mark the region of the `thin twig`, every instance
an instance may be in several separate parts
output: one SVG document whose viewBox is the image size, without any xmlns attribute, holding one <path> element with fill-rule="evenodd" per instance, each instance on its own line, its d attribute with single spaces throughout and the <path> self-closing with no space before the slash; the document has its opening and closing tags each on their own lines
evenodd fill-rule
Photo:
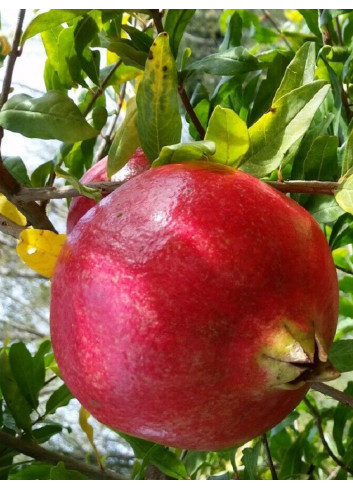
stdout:
<svg viewBox="0 0 353 489">
<path fill-rule="evenodd" d="M 46 462 L 52 464 L 56 464 L 60 462 L 64 463 L 66 468 L 72 470 L 76 470 L 92 479 L 101 479 L 124 480 L 126 477 L 110 470 L 101 470 L 97 467 L 84 463 L 66 455 L 65 455 L 50 451 L 35 443 L 29 442 L 19 437 L 16 437 L 0 430 L 0 442 L 15 451 L 28 456 L 36 460 Z"/>
<path fill-rule="evenodd" d="M 204 139 L 205 135 L 205 131 L 194 110 L 191 104 L 187 94 L 183 85 L 184 84 L 179 84 L 178 88 L 178 92 L 180 96 L 184 106 L 199 135 L 202 140 Z"/>
<path fill-rule="evenodd" d="M 94 92 L 92 97 L 89 103 L 83 113 L 84 116 L 87 116 L 93 107 L 96 101 L 103 92 L 105 87 L 106 87 L 110 79 L 122 63 L 123 62 L 120 58 L 112 67 L 111 69 L 102 82 L 96 91 Z"/>
<path fill-rule="evenodd" d="M 275 468 L 270 450 L 266 433 L 265 433 L 261 436 L 261 440 L 265 450 L 267 462 L 271 472 L 272 480 L 278 480 L 278 476 Z"/>
<path fill-rule="evenodd" d="M 319 414 L 314 407 L 310 403 L 307 398 L 304 398 L 304 402 L 312 416 L 315 422 L 318 432 L 319 436 L 324 447 L 326 451 L 329 455 L 335 462 L 338 465 L 344 470 L 353 476 L 353 470 L 349 467 L 338 457 L 334 454 L 327 442 L 325 438 L 323 429 L 322 427 L 321 418 Z"/>
<path fill-rule="evenodd" d="M 262 9 L 262 11 L 264 14 L 265 18 L 269 21 L 280 36 L 283 41 L 289 49 L 291 52 L 293 49 L 292 47 L 283 34 L 282 30 L 280 28 L 276 22 L 273 18 L 268 10 L 264 9 Z"/>
<path fill-rule="evenodd" d="M 26 10 L 22 8 L 19 12 L 17 24 L 12 46 L 12 49 L 8 57 L 7 68 L 4 77 L 1 96 L 0 101 L 0 110 L 6 102 L 10 93 L 12 80 L 13 72 L 17 57 L 21 54 L 21 50 L 19 49 L 20 39 L 21 39 L 23 23 Z"/>
<path fill-rule="evenodd" d="M 315 382 L 311 383 L 311 388 L 338 401 L 343 404 L 353 409 L 353 397 L 346 394 L 324 383 L 318 382 Z"/>
<path fill-rule="evenodd" d="M 126 90 L 126 83 L 124 83 L 120 92 L 118 102 L 117 108 L 113 117 L 110 123 L 99 147 L 94 157 L 93 163 L 95 163 L 102 158 L 105 151 L 106 146 L 111 143 L 112 135 L 117 121 L 120 115 L 125 96 Z"/>
</svg>

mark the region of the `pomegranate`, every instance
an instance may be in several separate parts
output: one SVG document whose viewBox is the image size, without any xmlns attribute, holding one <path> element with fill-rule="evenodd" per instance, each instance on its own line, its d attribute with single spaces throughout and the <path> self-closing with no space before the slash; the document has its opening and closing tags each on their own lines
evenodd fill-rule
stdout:
<svg viewBox="0 0 353 489">
<path fill-rule="evenodd" d="M 248 441 L 279 423 L 303 398 L 313 380 L 330 380 L 338 375 L 328 360 L 327 353 L 335 333 L 338 311 L 338 289 L 336 272 L 325 237 L 309 213 L 289 198 L 244 172 L 217 164 L 189 162 L 163 166 L 138 175 L 108 196 L 82 218 L 71 233 L 59 256 L 52 282 L 51 329 L 54 352 L 64 380 L 75 396 L 98 420 L 120 431 L 170 446 L 199 450 L 218 450 Z"/>
<path fill-rule="evenodd" d="M 113 176 L 112 180 L 118 182 L 122 183 L 126 181 L 149 168 L 150 164 L 141 148 L 138 148 L 126 165 Z M 80 196 L 72 199 L 67 220 L 67 233 L 69 234 L 75 226 L 79 219 L 90 209 L 97 204 L 94 200 L 84 196 Z M 108 180 L 107 171 L 108 156 L 106 156 L 91 167 L 83 176 L 80 181 L 81 183 L 100 182 L 104 182 Z"/>
</svg>

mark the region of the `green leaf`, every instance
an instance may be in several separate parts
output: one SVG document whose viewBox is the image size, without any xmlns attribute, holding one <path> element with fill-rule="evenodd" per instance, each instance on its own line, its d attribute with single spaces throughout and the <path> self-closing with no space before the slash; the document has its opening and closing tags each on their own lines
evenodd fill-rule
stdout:
<svg viewBox="0 0 353 489">
<path fill-rule="evenodd" d="M 22 36 L 21 42 L 22 46 L 26 40 L 34 36 L 39 33 L 49 30 L 62 24 L 69 22 L 73 19 L 86 13 L 91 10 L 81 10 L 79 9 L 75 10 L 53 9 L 47 12 L 40 14 L 33 19 L 27 27 L 25 31 Z"/>
<path fill-rule="evenodd" d="M 346 340 L 339 340 L 333 343 L 330 350 L 329 357 L 333 364 L 339 372 L 343 373 L 344 372 L 348 372 L 353 370 L 353 340 L 348 339 Z"/>
<path fill-rule="evenodd" d="M 163 146 L 174 144 L 180 142 L 181 132 L 181 119 L 179 111 L 177 87 L 177 75 L 175 61 L 170 49 L 169 42 L 169 37 L 166 33 L 162 33 L 154 41 L 149 54 L 144 75 L 139 85 L 137 96 L 137 108 L 138 110 L 137 121 L 138 132 L 141 145 L 148 159 L 152 161 L 157 158 Z"/>
<path fill-rule="evenodd" d="M 75 470 L 67 470 L 63 462 L 59 462 L 56 466 L 51 468 L 50 473 L 50 480 L 88 480 L 88 477 Z"/>
<path fill-rule="evenodd" d="M 11 368 L 10 359 L 4 347 L 0 353 L 0 387 L 7 406 L 15 421 L 18 427 L 24 430 L 30 434 L 32 425 L 30 415 L 32 411 L 32 408 L 23 395 L 16 381 Z"/>
<path fill-rule="evenodd" d="M 277 89 L 281 82 L 289 61 L 288 55 L 281 52 L 275 52 L 275 55 L 268 68 L 266 78 L 260 78 L 260 82 L 257 91 L 252 95 L 253 102 L 249 118 L 248 119 L 248 124 L 251 125 L 257 120 L 270 108 Z M 245 105 L 250 106 L 250 101 Z"/>
<path fill-rule="evenodd" d="M 323 10 L 320 16 L 320 27 L 321 27 L 328 24 L 336 17 L 345 13 L 350 13 L 353 11 L 349 9 L 323 9 Z"/>
<path fill-rule="evenodd" d="M 250 142 L 248 131 L 246 124 L 235 112 L 230 109 L 224 108 L 220 106 L 216 106 L 211 116 L 204 140 L 213 141 L 216 145 L 216 152 L 210 156 L 210 160 L 229 165 L 230 166 L 237 167 L 249 148 Z"/>
<path fill-rule="evenodd" d="M 128 161 L 136 149 L 140 145 L 137 128 L 137 114 L 136 99 L 132 98 L 128 100 L 125 118 L 115 135 L 111 146 L 108 155 L 107 174 L 109 178 L 121 169 Z"/>
<path fill-rule="evenodd" d="M 89 125 L 73 101 L 61 92 L 53 90 L 48 92 L 43 96 L 39 98 L 33 98 L 24 94 L 14 95 L 3 107 L 0 113 L 0 124 L 6 129 L 20 133 L 27 137 L 45 139 L 58 139 L 62 141 L 70 143 L 91 138 L 97 136 L 98 132 Z"/>
<path fill-rule="evenodd" d="M 336 180 L 338 170 L 337 161 L 338 139 L 336 136 L 324 135 L 316 138 L 310 148 L 304 161 L 304 178 L 307 180 L 319 180 L 323 181 L 332 180 Z"/>
<path fill-rule="evenodd" d="M 35 462 L 32 463 L 18 466 L 14 466 L 11 471 L 8 478 L 10 480 L 50 480 L 50 472 L 52 468 L 51 465 Z"/>
<path fill-rule="evenodd" d="M 223 52 L 212 54 L 192 63 L 186 67 L 186 71 L 199 71 L 215 75 L 231 76 L 233 75 L 245 73 L 258 70 L 260 67 L 260 62 L 243 47 L 236 47 Z"/>
<path fill-rule="evenodd" d="M 119 433 L 121 437 L 125 439 L 131 446 L 134 452 L 136 458 L 142 459 L 143 463 L 140 471 L 141 473 L 146 465 L 151 463 L 164 473 L 174 478 L 179 480 L 188 478 L 185 466 L 181 460 L 171 451 L 167 448 L 155 443 L 140 439 L 124 433 Z"/>
<path fill-rule="evenodd" d="M 122 28 L 129 36 L 135 48 L 148 54 L 150 48 L 154 40 L 147 34 L 136 28 L 126 24 L 122 24 Z"/>
<path fill-rule="evenodd" d="M 202 127 L 206 130 L 209 118 L 210 108 L 211 105 L 209 100 L 206 98 L 204 98 L 198 102 L 194 108 L 194 112 L 196 116 Z M 196 128 L 194 124 L 191 120 L 188 114 L 186 114 L 186 119 L 189 124 L 189 132 L 191 136 L 194 140 L 200 140 L 201 136 Z"/>
<path fill-rule="evenodd" d="M 221 52 L 241 45 L 242 37 L 242 19 L 238 12 L 235 11 L 232 15 L 228 17 L 227 22 L 227 27 L 223 41 L 220 47 Z"/>
<path fill-rule="evenodd" d="M 53 436 L 57 434 L 62 432 L 63 428 L 60 424 L 58 424 L 52 423 L 54 424 L 49 424 L 41 427 L 32 431 L 32 435 L 33 437 L 39 444 L 44 443 L 50 439 Z"/>
<path fill-rule="evenodd" d="M 158 158 L 152 163 L 152 167 L 156 167 L 170 163 L 181 162 L 188 162 L 192 161 L 199 160 L 205 157 L 210 157 L 215 151 L 215 144 L 210 141 L 196 141 L 189 143 L 181 143 L 174 145 L 167 146 L 163 147 Z"/>
<path fill-rule="evenodd" d="M 333 429 L 332 433 L 339 454 L 342 458 L 346 452 L 347 436 L 344 436 L 345 427 L 347 423 L 351 418 L 351 408 L 339 402 L 333 414 Z M 343 392 L 349 396 L 353 396 L 353 383 L 351 380 Z"/>
<path fill-rule="evenodd" d="M 258 442 L 252 447 L 248 447 L 243 450 L 242 462 L 244 466 L 244 480 L 256 480 L 258 472 L 257 468 L 258 464 L 258 459 L 260 454 L 261 446 L 260 442 Z"/>
<path fill-rule="evenodd" d="M 135 48 L 132 42 L 126 39 L 123 39 L 119 41 L 110 42 L 102 42 L 102 46 L 107 48 L 108 50 L 117 54 L 121 59 L 125 65 L 129 65 L 142 70 L 144 69 L 147 57 L 147 53 L 141 51 Z"/>
<path fill-rule="evenodd" d="M 349 244 L 353 243 L 353 217 L 350 213 L 346 213 L 338 218 L 333 227 L 331 233 L 329 243 L 331 250 L 336 250 L 334 249 L 340 248 Z"/>
<path fill-rule="evenodd" d="M 316 111 L 320 107 L 328 92 L 330 87 L 321 81 L 315 81 L 292 91 L 278 100 L 273 106 L 268 113 L 264 114 L 249 130 L 250 142 L 250 149 L 241 164 L 241 169 L 258 177 L 262 177 L 279 167 L 285 154 L 291 147 L 295 143 L 302 138 L 309 127 Z"/>
<path fill-rule="evenodd" d="M 68 389 L 64 383 L 55 391 L 51 395 L 48 400 L 46 404 L 46 408 L 45 413 L 48 414 L 52 414 L 60 407 L 66 406 L 73 397 L 71 393 Z"/>
<path fill-rule="evenodd" d="M 196 10 L 194 9 L 168 9 L 164 25 L 164 30 L 169 34 L 170 44 L 171 50 L 175 58 L 177 57 L 179 46 L 184 32 L 186 27 L 190 21 Z"/>
<path fill-rule="evenodd" d="M 317 36 L 317 38 L 321 40 L 322 36 L 319 26 L 319 14 L 317 9 L 298 9 L 298 10 L 304 18 L 307 25 L 311 32 Z"/>
<path fill-rule="evenodd" d="M 342 170 L 341 175 L 344 176 L 352 172 L 353 168 L 353 130 L 351 130 L 349 134 L 346 142 L 344 148 L 343 158 L 342 165 Z"/>
<path fill-rule="evenodd" d="M 304 431 L 288 448 L 282 455 L 280 470 L 278 475 L 280 480 L 287 479 L 298 479 L 307 469 L 307 467 L 302 460 L 304 448 L 304 446 L 307 441 L 303 435 L 307 436 Z"/>
<path fill-rule="evenodd" d="M 335 222 L 344 212 L 338 205 L 335 200 L 333 196 L 325 195 L 312 195 L 309 199 L 306 204 L 306 208 L 319 223 L 327 224 Z"/>
<path fill-rule="evenodd" d="M 48 161 L 38 166 L 32 173 L 30 179 L 31 177 L 31 185 L 34 187 L 42 187 L 46 185 L 51 174 L 54 168 L 54 164 L 53 161 Z"/>
<path fill-rule="evenodd" d="M 12 344 L 9 350 L 9 358 L 12 372 L 15 380 L 21 393 L 32 408 L 36 409 L 38 405 L 38 396 L 39 392 L 34 377 L 34 370 L 33 359 L 30 353 L 24 343 L 20 342 Z"/>
<path fill-rule="evenodd" d="M 24 185 L 30 185 L 31 183 L 27 173 L 27 169 L 23 161 L 20 157 L 3 157 L 3 162 L 8 171 L 10 172 L 17 181 Z"/>
<path fill-rule="evenodd" d="M 304 85 L 314 81 L 316 56 L 315 51 L 315 43 L 307 42 L 297 51 L 295 56 L 287 68 L 281 83 L 272 102 L 276 102 L 277 100 L 291 91 Z"/>
</svg>

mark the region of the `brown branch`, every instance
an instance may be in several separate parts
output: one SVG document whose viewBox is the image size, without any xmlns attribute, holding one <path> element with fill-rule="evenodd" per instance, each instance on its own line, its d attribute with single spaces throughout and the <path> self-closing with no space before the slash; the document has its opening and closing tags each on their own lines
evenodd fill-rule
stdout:
<svg viewBox="0 0 353 489">
<path fill-rule="evenodd" d="M 344 392 L 338 390 L 324 383 L 318 382 L 314 382 L 310 384 L 312 389 L 330 397 L 349 407 L 353 409 L 353 397 L 344 393 Z"/>
<path fill-rule="evenodd" d="M 151 14 L 156 28 L 158 33 L 160 33 L 164 32 L 164 28 L 162 22 L 162 17 L 159 9 L 150 9 Z"/>
<path fill-rule="evenodd" d="M 304 398 L 304 403 L 305 403 L 315 422 L 318 432 L 319 436 L 324 447 L 329 456 L 333 459 L 335 463 L 341 467 L 344 470 L 353 476 L 353 470 L 349 467 L 338 457 L 334 453 L 331 449 L 327 442 L 325 438 L 324 432 L 322 427 L 321 418 L 319 414 L 314 407 L 310 403 L 307 398 Z"/>
<path fill-rule="evenodd" d="M 15 64 L 17 58 L 21 53 L 19 46 L 22 33 L 22 28 L 25 14 L 26 10 L 22 8 L 19 13 L 17 24 L 12 46 L 12 49 L 9 55 L 5 74 L 3 82 L 2 91 L 0 101 L 0 110 L 7 100 L 10 92 L 13 72 Z"/>
<path fill-rule="evenodd" d="M 180 96 L 184 106 L 199 135 L 202 140 L 204 139 L 205 135 L 205 131 L 194 110 L 191 104 L 187 94 L 183 85 L 184 84 L 179 84 L 178 88 L 178 92 Z"/>
<path fill-rule="evenodd" d="M 339 186 L 337 182 L 311 181 L 286 181 L 282 182 L 274 181 L 266 181 L 266 183 L 284 193 L 292 192 L 295 193 L 321 194 L 332 195 L 338 190 Z M 21 188 L 17 195 L 18 200 L 19 199 L 24 203 L 34 201 L 40 201 L 48 199 L 58 199 L 75 197 L 79 195 L 79 191 L 69 184 L 61 187 L 51 187 L 29 188 L 25 187 Z M 105 194 L 110 193 L 120 186 L 121 182 L 91 182 L 85 184 L 85 186 L 94 189 L 99 190 Z"/>
<path fill-rule="evenodd" d="M 71 457 L 50 451 L 35 443 L 29 442 L 19 437 L 16 437 L 0 430 L 0 442 L 15 451 L 28 456 L 36 460 L 52 464 L 56 464 L 60 462 L 64 463 L 66 468 L 70 470 L 76 470 L 87 476 L 91 479 L 100 479 L 123 480 L 127 479 L 126 477 L 110 470 L 101 470 L 97 467 L 86 464 Z"/>
<path fill-rule="evenodd" d="M 275 468 L 270 450 L 266 433 L 265 433 L 261 436 L 261 440 L 265 450 L 267 462 L 271 472 L 272 480 L 278 480 L 278 476 Z"/>
</svg>

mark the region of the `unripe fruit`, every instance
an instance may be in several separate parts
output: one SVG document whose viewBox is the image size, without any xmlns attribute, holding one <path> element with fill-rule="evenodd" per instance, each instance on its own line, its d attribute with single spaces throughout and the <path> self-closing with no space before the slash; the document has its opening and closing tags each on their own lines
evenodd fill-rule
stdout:
<svg viewBox="0 0 353 489">
<path fill-rule="evenodd" d="M 122 183 L 150 168 L 150 164 L 142 149 L 138 148 L 125 166 L 114 175 L 112 179 L 113 181 Z M 67 233 L 69 234 L 73 229 L 80 218 L 90 209 L 96 205 L 94 200 L 84 196 L 79 196 L 72 199 L 69 210 L 67 221 Z M 106 156 L 91 167 L 83 176 L 80 181 L 81 183 L 86 184 L 92 182 L 104 182 L 108 180 L 107 171 L 108 156 Z"/>
<path fill-rule="evenodd" d="M 118 430 L 166 445 L 198 450 L 219 450 L 249 440 L 276 425 L 297 405 L 307 392 L 311 380 L 335 378 L 336 373 L 326 357 L 335 333 L 338 311 L 338 290 L 336 272 L 325 237 L 312 217 L 295 202 L 249 175 L 222 165 L 202 163 L 169 164 L 144 172 L 115 191 L 81 219 L 69 237 L 59 257 L 52 283 L 51 328 L 54 352 L 64 380 L 75 396 L 97 419 Z"/>
</svg>

